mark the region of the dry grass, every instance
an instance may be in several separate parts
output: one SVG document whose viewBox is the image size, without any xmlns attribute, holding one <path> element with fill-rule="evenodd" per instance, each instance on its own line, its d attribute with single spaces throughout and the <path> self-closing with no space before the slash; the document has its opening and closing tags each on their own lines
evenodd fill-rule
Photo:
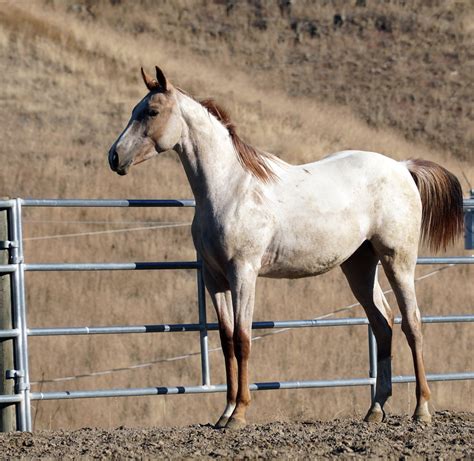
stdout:
<svg viewBox="0 0 474 461">
<path fill-rule="evenodd" d="M 367 125 L 360 89 L 346 88 L 351 98 L 338 105 L 328 94 L 340 94 L 346 71 L 317 77 L 320 94 L 305 90 L 315 82 L 304 62 L 296 60 L 288 72 L 264 59 L 264 52 L 279 42 L 283 54 L 274 61 L 280 66 L 285 51 L 294 50 L 294 38 L 288 39 L 285 18 L 263 32 L 248 19 L 256 15 L 252 6 L 239 8 L 232 21 L 243 28 L 230 27 L 221 3 L 202 2 L 202 9 L 192 8 L 188 2 L 164 2 L 158 17 L 146 2 L 100 3 L 74 2 L 31 2 L 6 2 L 0 9 L 0 69 L 2 76 L 0 123 L 3 128 L 0 152 L 4 160 L 1 172 L 2 195 L 44 197 L 191 197 L 191 193 L 178 160 L 171 152 L 122 178 L 109 172 L 105 153 L 127 121 L 131 107 L 145 93 L 139 77 L 138 66 L 160 64 L 175 83 L 200 97 L 212 96 L 229 109 L 243 136 L 255 145 L 275 153 L 290 162 L 299 163 L 315 160 L 330 152 L 349 147 L 380 151 L 396 158 L 422 157 L 440 162 L 460 177 L 462 171 L 474 184 L 474 164 L 464 153 L 469 145 L 468 132 L 450 153 L 428 135 L 417 136 L 417 142 L 406 140 L 410 134 L 383 109 Z M 193 272 L 159 273 L 28 274 L 28 301 L 30 326 L 187 322 L 197 317 Z M 356 327 L 344 329 L 297 330 L 254 342 L 251 380 L 332 378 L 338 376 L 366 376 L 367 368 L 366 329 Z M 32 380 L 38 380 L 121 367 L 198 350 L 197 334 L 31 339 Z M 36 428 L 120 425 L 183 424 L 213 420 L 222 406 L 222 395 L 36 403 Z M 188 226 L 176 228 L 63 239 L 26 241 L 27 261 L 123 261 L 192 259 L 194 255 Z M 315 279 L 292 281 L 260 281 L 257 296 L 256 320 L 310 318 L 353 303 L 353 298 L 338 270 Z M 250 417 L 255 421 L 301 417 L 329 418 L 350 413 L 363 414 L 369 401 L 366 389 L 279 392 L 277 406 L 274 393 L 256 393 Z M 26 210 L 26 237 L 129 227 L 112 221 L 191 221 L 192 210 Z M 192 384 L 199 382 L 199 363 L 196 357 L 141 369 L 58 384 L 42 384 L 42 390 Z M 471 268 L 451 268 L 418 284 L 419 302 L 425 314 L 467 312 L 472 306 Z M 433 326 L 426 329 L 428 371 L 460 371 L 472 367 L 467 353 L 473 338 L 468 326 Z M 465 410 L 467 401 L 472 408 L 472 386 L 465 383 L 434 385 L 434 406 Z M 433 16 L 463 3 L 459 2 L 425 9 L 414 17 L 424 27 L 435 27 L 434 36 L 444 37 L 445 29 L 451 30 L 453 21 L 433 22 Z M 413 409 L 414 386 L 397 386 L 389 410 L 405 413 Z M 407 347 L 397 328 L 395 348 L 395 373 L 411 374 L 411 361 Z M 374 77 L 379 87 L 372 89 L 366 107 L 385 107 L 386 88 Z M 341 47 L 349 41 L 340 36 L 338 57 L 342 69 L 355 64 L 355 57 Z M 220 353 L 212 353 L 213 382 L 224 382 Z M 332 19 L 338 3 L 310 13 L 327 22 Z M 473 80 L 461 73 L 458 103 Z M 470 38 L 469 16 L 464 16 L 465 36 L 455 38 L 455 43 Z M 321 41 L 320 51 L 329 50 L 330 29 Z M 391 4 L 390 14 L 404 18 L 408 13 Z M 79 220 L 112 222 L 108 224 L 68 224 Z M 449 124 L 439 130 L 442 137 L 451 137 Z M 360 308 L 340 315 L 362 315 Z M 462 254 L 460 244 L 448 252 Z M 216 335 L 211 336 L 211 347 L 219 344 Z M 408 108 L 407 124 L 415 115 Z M 363 53 L 364 49 L 361 41 L 353 42 Z M 453 120 L 449 110 L 442 117 Z M 203 26 L 212 19 L 213 29 Z M 420 267 L 419 274 L 433 270 Z"/>
</svg>

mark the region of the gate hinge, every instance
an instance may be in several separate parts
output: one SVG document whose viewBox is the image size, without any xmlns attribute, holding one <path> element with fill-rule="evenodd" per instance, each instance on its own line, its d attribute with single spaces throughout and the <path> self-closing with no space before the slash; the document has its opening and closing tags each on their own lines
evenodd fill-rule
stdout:
<svg viewBox="0 0 474 461">
<path fill-rule="evenodd" d="M 6 241 L 0 241 L 0 250 L 6 250 L 19 247 L 18 242 L 16 241 L 4 240 Z"/>
<path fill-rule="evenodd" d="M 6 370 L 6 379 L 12 379 L 23 378 L 24 376 L 24 372 L 21 370 L 10 369 Z"/>
<path fill-rule="evenodd" d="M 26 390 L 29 390 L 30 388 L 29 384 L 24 381 L 24 377 L 25 377 L 24 371 L 20 370 L 10 369 L 6 371 L 6 379 L 14 379 L 15 381 L 15 392 L 18 393 L 22 392 Z"/>
</svg>

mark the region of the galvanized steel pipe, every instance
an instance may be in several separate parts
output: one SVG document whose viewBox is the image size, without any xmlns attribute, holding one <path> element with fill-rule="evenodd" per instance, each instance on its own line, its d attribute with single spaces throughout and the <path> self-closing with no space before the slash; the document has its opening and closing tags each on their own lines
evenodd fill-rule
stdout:
<svg viewBox="0 0 474 461">
<path fill-rule="evenodd" d="M 72 391 L 38 392 L 31 393 L 31 400 L 56 400 L 86 398 L 123 397 L 157 395 L 190 394 L 226 392 L 227 387 L 224 383 L 217 385 L 186 386 L 166 387 L 162 386 L 143 388 L 108 389 L 96 390 Z M 254 383 L 249 385 L 250 391 L 290 389 L 363 386 L 375 384 L 375 378 L 354 378 L 350 379 L 329 380 L 269 382 Z M 469 380 L 474 378 L 474 373 L 452 373 L 448 374 L 431 374 L 427 375 L 427 381 L 433 381 Z M 395 376 L 392 380 L 393 383 L 408 383 L 417 381 L 414 376 Z"/>
</svg>

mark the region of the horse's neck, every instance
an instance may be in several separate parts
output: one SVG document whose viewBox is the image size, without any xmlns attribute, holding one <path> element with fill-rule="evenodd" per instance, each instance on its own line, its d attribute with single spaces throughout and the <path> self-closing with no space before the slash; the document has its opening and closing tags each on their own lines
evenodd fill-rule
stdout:
<svg viewBox="0 0 474 461">
<path fill-rule="evenodd" d="M 186 173 L 198 206 L 205 205 L 217 206 L 233 194 L 235 189 L 250 179 L 250 175 L 241 166 L 237 158 L 232 141 L 226 128 L 199 103 L 180 93 L 178 97 L 184 124 L 182 138 L 177 150 Z"/>
</svg>

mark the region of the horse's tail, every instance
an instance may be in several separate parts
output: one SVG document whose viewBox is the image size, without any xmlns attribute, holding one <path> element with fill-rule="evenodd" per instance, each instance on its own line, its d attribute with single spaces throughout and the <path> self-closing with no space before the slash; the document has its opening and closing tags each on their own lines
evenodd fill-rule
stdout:
<svg viewBox="0 0 474 461">
<path fill-rule="evenodd" d="M 464 224 L 463 219 L 463 200 L 462 189 L 457 177 L 443 167 L 433 162 L 420 159 L 412 159 L 404 162 L 412 176 L 418 188 L 422 204 L 422 217 L 421 240 L 433 250 L 445 249 L 449 244 L 453 243 L 463 231 Z"/>
</svg>

